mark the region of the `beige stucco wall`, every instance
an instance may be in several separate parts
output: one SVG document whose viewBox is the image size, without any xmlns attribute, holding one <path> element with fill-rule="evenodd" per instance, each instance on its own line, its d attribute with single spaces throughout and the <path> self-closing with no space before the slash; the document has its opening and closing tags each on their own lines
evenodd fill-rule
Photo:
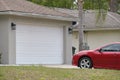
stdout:
<svg viewBox="0 0 120 80">
<path fill-rule="evenodd" d="M 72 36 L 72 46 L 76 48 L 75 53 L 79 51 L 79 36 L 78 31 L 73 31 Z"/>
<path fill-rule="evenodd" d="M 64 36 L 63 40 L 64 38 L 63 42 L 64 40 L 63 45 L 64 45 L 63 47 L 64 53 L 63 51 L 64 55 L 63 53 L 64 59 L 64 64 L 71 64 L 72 60 L 72 43 L 71 45 L 72 41 L 72 35 L 68 33 L 68 27 L 72 26 L 71 25 L 71 22 L 66 21 L 52 20 L 46 19 L 32 18 L 24 17 L 12 16 L 8 16 L 10 17 L 9 21 L 10 20 L 9 24 L 10 23 L 12 22 L 16 24 L 17 27 L 17 24 L 27 24 L 32 25 L 36 24 L 34 25 L 49 26 L 56 26 L 63 27 L 63 33 L 64 31 L 63 35 L 64 33 L 63 38 Z M 9 57 L 9 64 L 15 64 L 16 58 L 15 59 L 16 55 L 16 46 L 15 41 L 16 43 L 15 39 L 16 39 L 15 35 L 16 37 L 15 30 L 9 30 L 9 44 L 10 42 L 9 47 L 10 45 L 9 50 L 10 50 Z"/>
<path fill-rule="evenodd" d="M 98 47 L 102 46 L 109 43 L 115 42 L 119 42 L 120 40 L 120 30 L 105 30 L 107 31 L 103 30 L 105 31 L 92 31 L 86 32 L 87 40 L 86 40 L 88 44 L 89 46 L 90 44 L 90 49 L 94 49 Z"/>
<path fill-rule="evenodd" d="M 109 43 L 115 42 L 119 42 L 120 40 L 120 30 L 96 30 L 92 31 L 85 31 L 84 36 L 84 42 L 88 43 L 88 44 L 90 48 L 90 49 L 94 49 Z M 77 48 L 76 53 L 78 50 L 79 38 L 78 31 L 74 31 L 72 37 L 72 45 L 76 47 Z"/>
</svg>

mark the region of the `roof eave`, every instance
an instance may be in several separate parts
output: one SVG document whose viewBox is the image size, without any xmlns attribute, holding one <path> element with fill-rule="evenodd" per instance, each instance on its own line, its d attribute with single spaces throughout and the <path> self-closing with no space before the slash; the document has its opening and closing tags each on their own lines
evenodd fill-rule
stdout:
<svg viewBox="0 0 120 80">
<path fill-rule="evenodd" d="M 84 28 L 84 31 L 97 31 L 100 30 L 98 31 L 103 30 L 120 30 L 120 27 L 115 27 L 113 28 Z M 73 31 L 80 31 L 78 30 L 80 29 L 77 28 L 73 29 Z"/>
<path fill-rule="evenodd" d="M 0 11 L 0 15 L 13 15 L 20 16 L 29 17 L 38 18 L 51 19 L 57 20 L 68 21 L 77 21 L 78 19 L 79 18 L 71 17 L 57 16 L 50 15 L 40 14 L 30 13 L 22 12 L 8 11 Z"/>
</svg>

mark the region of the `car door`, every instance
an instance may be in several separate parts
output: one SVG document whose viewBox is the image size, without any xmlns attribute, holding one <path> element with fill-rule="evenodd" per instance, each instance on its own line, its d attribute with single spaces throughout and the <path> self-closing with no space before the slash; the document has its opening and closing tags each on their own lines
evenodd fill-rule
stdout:
<svg viewBox="0 0 120 80">
<path fill-rule="evenodd" d="M 118 52 L 116 52 L 117 57 L 116 64 L 117 62 L 116 68 L 119 69 L 120 69 L 120 51 Z"/>
<path fill-rule="evenodd" d="M 118 50 L 116 46 L 118 45 L 116 44 L 111 44 L 106 46 L 100 49 L 102 50 L 100 50 L 101 56 L 101 66 L 104 68 L 115 68 L 117 64 L 116 60 L 117 62 L 117 57 L 116 52 L 118 52 Z"/>
<path fill-rule="evenodd" d="M 115 59 L 117 59 L 116 62 L 117 63 L 116 68 L 119 69 L 120 69 L 120 44 L 118 44 L 117 47 L 118 47 L 118 51 L 115 53 L 117 58 Z"/>
</svg>

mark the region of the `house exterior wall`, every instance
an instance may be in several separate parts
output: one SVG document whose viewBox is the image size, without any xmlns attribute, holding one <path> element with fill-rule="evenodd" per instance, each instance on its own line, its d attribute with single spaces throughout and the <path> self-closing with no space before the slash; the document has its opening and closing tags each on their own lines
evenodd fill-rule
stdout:
<svg viewBox="0 0 120 80">
<path fill-rule="evenodd" d="M 85 31 L 84 36 L 84 43 L 85 41 L 88 45 L 90 49 L 94 49 L 109 43 L 116 42 L 120 42 L 120 35 L 119 37 L 120 33 L 120 30 L 119 29 L 117 30 L 99 30 L 89 31 Z M 80 51 L 78 50 L 79 44 L 79 38 L 78 31 L 74 31 L 72 37 L 72 46 L 76 47 L 76 52 Z"/>
<path fill-rule="evenodd" d="M 10 63 L 9 62 L 9 33 L 8 32 L 9 28 L 9 24 L 7 23 L 9 23 L 9 19 L 8 16 L 6 16 L 2 15 L 1 17 L 0 15 L 0 53 L 2 53 L 2 56 L 1 63 L 6 64 Z"/>
<path fill-rule="evenodd" d="M 63 46 L 64 50 L 64 63 L 67 64 L 72 64 L 72 34 L 69 34 L 68 29 L 69 26 L 70 28 L 70 25 L 65 25 L 67 26 L 64 25 L 63 31 L 64 33 L 64 37 L 63 35 L 64 39 L 63 37 L 64 41 L 63 39 L 64 43 L 64 48 Z"/>
<path fill-rule="evenodd" d="M 73 31 L 72 40 L 72 46 L 76 48 L 75 53 L 79 51 L 79 35 L 78 31 Z"/>
<path fill-rule="evenodd" d="M 109 43 L 116 42 L 120 42 L 120 30 L 105 30 L 107 31 L 103 30 L 105 31 L 92 31 L 86 32 L 86 35 L 85 36 L 87 37 L 86 41 L 90 47 L 90 49 L 94 49 Z"/>
<path fill-rule="evenodd" d="M 42 19 L 32 18 L 24 17 L 10 16 L 10 22 L 12 22 L 16 24 L 17 27 L 17 24 L 25 24 L 34 25 L 34 24 L 46 26 L 56 26 L 63 27 L 64 31 L 63 29 L 64 33 L 63 31 L 63 38 L 64 36 L 63 40 L 64 38 L 63 42 L 64 41 L 63 43 L 64 47 L 63 45 L 64 55 L 64 63 L 67 64 L 71 64 L 72 58 L 72 43 L 71 45 L 72 38 L 71 34 L 68 33 L 68 27 L 70 27 L 71 23 L 71 22 L 64 21 L 52 20 L 46 19 Z M 15 42 L 16 36 L 15 38 L 16 34 L 15 30 L 9 30 L 9 34 L 10 32 L 9 37 L 10 47 L 12 47 L 8 49 L 10 49 L 9 62 L 9 64 L 16 64 L 16 61 L 15 63 L 16 59 L 15 60 L 16 56 L 16 40 Z"/>
</svg>

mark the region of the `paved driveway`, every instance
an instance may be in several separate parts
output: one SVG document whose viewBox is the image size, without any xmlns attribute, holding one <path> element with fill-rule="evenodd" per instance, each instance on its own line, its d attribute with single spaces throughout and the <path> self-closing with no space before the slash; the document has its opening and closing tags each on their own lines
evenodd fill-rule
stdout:
<svg viewBox="0 0 120 80">
<path fill-rule="evenodd" d="M 78 67 L 70 65 L 62 64 L 64 65 L 42 65 L 46 67 L 57 68 L 71 68 L 80 69 Z"/>
<path fill-rule="evenodd" d="M 79 67 L 73 66 L 72 65 L 62 64 L 62 65 L 42 65 L 42 66 L 44 66 L 44 67 L 51 67 L 51 68 L 75 68 L 75 69 L 79 69 Z M 16 64 L 12 64 L 12 65 L 11 64 L 0 64 L 0 66 L 31 66 L 31 65 L 16 65 Z M 34 65 L 34 66 L 41 66 L 41 65 Z M 33 65 L 32 65 L 33 66 Z"/>
</svg>

